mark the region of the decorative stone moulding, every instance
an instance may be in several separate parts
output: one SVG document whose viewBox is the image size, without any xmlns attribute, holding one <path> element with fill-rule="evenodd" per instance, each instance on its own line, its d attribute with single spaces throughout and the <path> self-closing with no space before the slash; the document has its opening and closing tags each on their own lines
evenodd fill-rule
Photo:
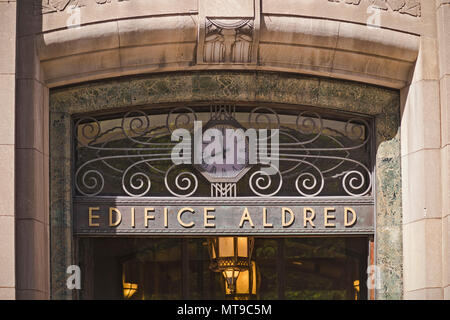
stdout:
<svg viewBox="0 0 450 320">
<path fill-rule="evenodd" d="M 207 17 L 205 26 L 206 34 L 205 39 L 203 61 L 207 63 L 251 63 L 252 54 L 253 30 L 254 26 L 253 19 L 241 19 L 243 20 L 231 19 L 227 20 L 221 19 L 208 19 Z"/>
<path fill-rule="evenodd" d="M 417 58 L 420 36 L 405 27 L 418 28 L 422 20 L 400 13 L 413 5 L 411 1 L 385 2 L 389 9 L 384 15 L 381 28 L 371 28 L 359 21 L 367 16 L 364 6 L 376 3 L 369 0 L 340 0 L 340 4 L 323 0 L 324 8 L 337 10 L 326 10 L 322 14 L 311 10 L 318 7 L 310 5 L 297 6 L 303 0 L 286 0 L 283 6 L 276 6 L 276 0 L 264 0 L 262 9 L 259 1 L 243 1 L 231 0 L 235 5 L 227 5 L 222 11 L 223 3 L 218 0 L 205 1 L 189 0 L 63 0 L 59 1 L 39 0 L 39 6 L 54 14 L 45 14 L 42 18 L 42 33 L 36 34 L 36 45 L 43 72 L 43 81 L 52 87 L 106 78 L 145 73 L 210 69 L 261 70 L 301 73 L 359 81 L 399 89 L 408 84 Z M 81 6 L 80 22 L 77 28 L 62 27 L 72 6 Z M 359 14 L 353 14 L 355 21 L 326 18 L 338 13 L 344 15 L 354 10 Z M 390 26 L 395 22 L 405 29 Z"/>
<path fill-rule="evenodd" d="M 198 40 L 196 63 L 200 65 L 205 64 L 219 64 L 228 65 L 237 64 L 244 65 L 257 64 L 259 32 L 260 28 L 260 1 L 250 0 L 237 1 L 237 0 L 212 1 L 199 0 L 198 23 Z"/>
<path fill-rule="evenodd" d="M 44 14 L 62 11 L 66 10 L 69 5 L 73 7 L 83 7 L 93 2 L 100 5 L 104 4 L 111 3 L 113 0 L 41 0 L 35 0 L 35 14 Z M 114 0 L 115 1 L 121 2 L 124 1 L 131 1 L 129 0 Z"/>
<path fill-rule="evenodd" d="M 328 0 L 329 2 L 344 3 L 350 5 L 358 5 L 363 4 L 367 6 L 371 6 L 375 9 L 397 12 L 401 14 L 406 14 L 415 17 L 421 17 L 421 5 L 420 0 Z M 122 2 L 131 0 L 35 0 L 36 14 L 42 13 L 43 14 L 61 11 L 63 11 L 70 5 L 74 7 L 82 7 L 93 3 L 99 5 L 111 3 L 113 1 Z"/>
<path fill-rule="evenodd" d="M 406 14 L 415 17 L 421 17 L 421 5 L 420 0 L 327 0 L 331 2 L 343 3 L 351 5 L 359 5 L 363 3 L 368 7 L 370 6 L 375 9 L 397 12 L 401 14 Z"/>
</svg>

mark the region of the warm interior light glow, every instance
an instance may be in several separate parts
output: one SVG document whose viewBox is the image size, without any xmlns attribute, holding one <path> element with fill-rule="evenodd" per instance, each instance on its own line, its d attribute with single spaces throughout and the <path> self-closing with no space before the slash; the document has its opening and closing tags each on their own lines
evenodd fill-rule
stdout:
<svg viewBox="0 0 450 320">
<path fill-rule="evenodd" d="M 240 271 L 236 269 L 228 269 L 224 271 L 223 270 L 223 274 L 226 279 L 231 279 L 229 278 L 237 279 L 239 276 Z"/>
<path fill-rule="evenodd" d="M 235 292 L 236 288 L 236 282 L 239 276 L 240 272 L 240 270 L 238 269 L 227 269 L 222 272 L 222 273 L 225 278 L 226 282 L 226 287 L 228 287 L 230 288 L 230 292 Z"/>
<path fill-rule="evenodd" d="M 355 280 L 353 283 L 355 291 L 355 300 L 359 300 L 358 299 L 360 288 L 360 284 L 359 280 Z"/>
<path fill-rule="evenodd" d="M 251 237 L 240 237 L 232 236 L 230 237 L 220 237 L 208 239 L 209 252 L 211 257 L 210 270 L 217 272 L 221 272 L 227 269 L 235 269 L 244 270 L 250 266 L 250 258 L 254 243 L 254 239 Z"/>
<path fill-rule="evenodd" d="M 218 246 L 219 244 L 219 257 L 230 257 L 234 256 L 234 238 L 232 237 L 219 237 L 218 242 L 219 240 Z"/>
<path fill-rule="evenodd" d="M 226 290 L 232 294 L 236 291 L 236 283 L 238 280 L 240 272 L 247 272 L 247 274 L 242 277 L 247 279 L 247 290 L 250 290 L 248 278 L 249 280 L 248 270 L 251 266 L 250 258 L 254 243 L 254 239 L 251 237 L 240 237 L 233 236 L 229 237 L 220 237 L 208 239 L 209 250 L 211 259 L 210 269 L 215 272 L 222 272 L 223 275 L 226 281 Z"/>
<path fill-rule="evenodd" d="M 235 255 L 235 241 L 234 237 L 219 237 L 218 239 L 219 253 L 219 257 L 231 257 Z M 248 241 L 247 237 L 237 237 L 237 255 L 241 257 L 248 257 Z M 215 250 L 213 250 L 213 258 L 215 258 L 216 254 Z"/>
<path fill-rule="evenodd" d="M 134 295 L 138 288 L 138 284 L 130 283 L 123 283 L 123 290 L 124 298 L 129 299 Z"/>
<path fill-rule="evenodd" d="M 247 245 L 248 239 L 245 237 L 239 237 L 237 238 L 238 246 L 238 256 L 243 257 L 248 257 L 248 249 Z"/>
<path fill-rule="evenodd" d="M 225 283 L 226 287 L 226 294 L 229 295 L 235 294 L 240 295 L 256 295 L 257 287 L 257 282 L 256 265 L 253 260 L 251 263 L 251 274 L 249 269 L 240 272 L 236 282 L 235 288 L 235 292 L 233 293 L 228 286 L 227 282 Z"/>
</svg>

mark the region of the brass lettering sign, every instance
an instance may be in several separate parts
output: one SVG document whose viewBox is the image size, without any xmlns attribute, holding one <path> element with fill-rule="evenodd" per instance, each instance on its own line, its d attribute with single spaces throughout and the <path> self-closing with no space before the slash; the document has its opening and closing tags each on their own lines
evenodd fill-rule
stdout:
<svg viewBox="0 0 450 320">
<path fill-rule="evenodd" d="M 142 200 L 134 203 L 127 201 L 105 201 L 74 201 L 75 233 L 79 235 L 85 234 L 126 235 L 130 234 L 179 235 L 185 232 L 192 235 L 217 234 L 289 234 L 293 235 L 310 234 L 373 234 L 373 204 L 369 201 L 354 203 L 349 201 L 337 200 L 333 203 L 320 203 L 320 200 L 308 201 L 304 199 L 295 201 L 289 200 L 289 204 L 280 200 L 279 204 L 272 199 L 268 201 L 259 201 L 261 205 L 255 205 L 254 201 L 244 201 L 230 200 L 228 204 L 205 201 L 191 205 L 180 200 L 175 201 L 163 200 L 146 203 Z"/>
</svg>

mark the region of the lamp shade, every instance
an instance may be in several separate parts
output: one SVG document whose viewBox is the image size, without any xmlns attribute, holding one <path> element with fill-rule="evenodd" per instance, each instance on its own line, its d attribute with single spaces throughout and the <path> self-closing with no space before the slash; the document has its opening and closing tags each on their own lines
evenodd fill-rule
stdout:
<svg viewBox="0 0 450 320">
<path fill-rule="evenodd" d="M 236 281 L 234 291 L 228 286 L 228 282 L 225 282 L 226 296 L 232 296 L 233 299 L 240 300 L 249 300 L 252 296 L 256 296 L 257 292 L 257 274 L 256 263 L 252 260 L 250 268 L 240 272 L 238 277 Z"/>
<path fill-rule="evenodd" d="M 210 256 L 211 258 L 210 269 L 216 272 L 222 272 L 225 279 L 227 288 L 232 292 L 235 292 L 236 286 L 240 272 L 250 269 L 250 261 L 255 239 L 251 237 L 238 237 L 234 236 L 232 237 L 219 237 L 208 239 Z"/>
<path fill-rule="evenodd" d="M 138 284 L 130 283 L 123 283 L 123 290 L 124 298 L 126 299 L 130 299 L 134 294 L 137 290 L 138 288 Z"/>
<path fill-rule="evenodd" d="M 254 239 L 251 237 L 216 237 L 208 240 L 209 244 L 209 249 L 211 260 L 210 269 L 216 272 L 221 272 L 227 269 L 242 270 L 248 269 L 250 266 L 250 260 L 254 243 Z"/>
<path fill-rule="evenodd" d="M 137 263 L 131 260 L 126 261 L 122 262 L 122 283 L 123 293 L 124 299 L 129 299 L 136 293 L 138 289 L 138 285 L 137 283 L 139 282 L 138 278 L 137 278 L 133 276 L 133 274 L 137 273 L 132 271 L 139 267 Z"/>
</svg>

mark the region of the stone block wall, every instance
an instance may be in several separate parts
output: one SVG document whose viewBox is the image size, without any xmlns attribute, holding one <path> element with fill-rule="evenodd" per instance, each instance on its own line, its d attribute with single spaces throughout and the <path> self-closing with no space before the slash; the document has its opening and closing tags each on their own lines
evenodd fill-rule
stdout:
<svg viewBox="0 0 450 320">
<path fill-rule="evenodd" d="M 0 95 L 4 112 L 0 120 L 0 176 L 3 180 L 0 186 L 0 298 L 50 298 L 49 171 L 49 89 L 69 85 L 124 76 L 175 71 L 192 72 L 211 70 L 259 71 L 301 74 L 362 82 L 400 90 L 402 192 L 402 239 L 385 239 L 403 243 L 403 297 L 407 299 L 424 298 L 450 299 L 449 185 L 450 173 L 449 127 L 450 123 L 450 2 L 446 0 L 270 0 L 253 1 L 169 0 L 32 0 L 22 1 L 0 0 L 0 54 Z M 223 17 L 235 19 L 232 23 Z"/>
</svg>

